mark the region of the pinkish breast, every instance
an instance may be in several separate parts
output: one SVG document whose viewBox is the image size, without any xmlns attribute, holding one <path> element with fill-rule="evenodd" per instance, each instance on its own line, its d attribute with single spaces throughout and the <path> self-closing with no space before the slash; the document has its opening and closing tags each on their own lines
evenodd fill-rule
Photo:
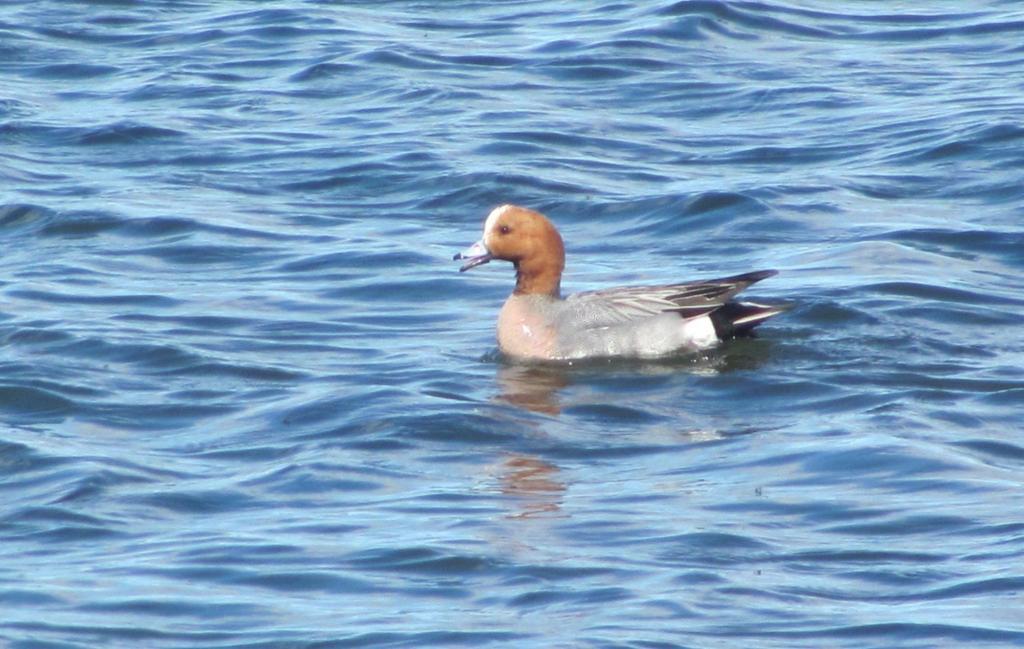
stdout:
<svg viewBox="0 0 1024 649">
<path fill-rule="evenodd" d="M 498 343 L 502 352 L 515 357 L 539 359 L 555 359 L 556 333 L 544 311 L 544 302 L 552 298 L 533 295 L 525 296 L 512 294 L 506 301 L 499 315 L 497 330 Z"/>
</svg>

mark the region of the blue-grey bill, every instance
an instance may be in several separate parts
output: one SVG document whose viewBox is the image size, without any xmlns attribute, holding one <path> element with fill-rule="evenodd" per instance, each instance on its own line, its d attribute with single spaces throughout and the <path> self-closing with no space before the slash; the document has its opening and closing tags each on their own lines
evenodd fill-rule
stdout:
<svg viewBox="0 0 1024 649">
<path fill-rule="evenodd" d="M 478 241 L 465 251 L 454 255 L 453 260 L 466 260 L 466 263 L 458 269 L 463 272 L 480 265 L 487 263 L 492 259 L 492 255 L 483 244 L 482 241 Z"/>
</svg>

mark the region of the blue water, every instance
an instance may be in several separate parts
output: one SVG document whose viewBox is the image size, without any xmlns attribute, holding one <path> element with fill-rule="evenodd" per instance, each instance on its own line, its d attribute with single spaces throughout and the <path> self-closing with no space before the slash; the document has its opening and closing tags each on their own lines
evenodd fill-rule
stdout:
<svg viewBox="0 0 1024 649">
<path fill-rule="evenodd" d="M 941 647 L 1024 646 L 1024 9 L 1019 2 L 492 2 L 7 2 L 0 11 L 0 645 L 17 649 L 107 647 L 316 648 L 337 647 Z M 710 354 L 651 363 L 595 362 L 560 368 L 516 366 L 497 354 L 492 327 L 513 273 L 497 263 L 460 275 L 450 255 L 477 239 L 486 212 L 507 201 L 543 210 L 559 225 L 568 244 L 567 290 L 687 280 L 776 267 L 782 274 L 749 290 L 752 297 L 797 304 L 750 340 L 732 342 Z"/>
</svg>

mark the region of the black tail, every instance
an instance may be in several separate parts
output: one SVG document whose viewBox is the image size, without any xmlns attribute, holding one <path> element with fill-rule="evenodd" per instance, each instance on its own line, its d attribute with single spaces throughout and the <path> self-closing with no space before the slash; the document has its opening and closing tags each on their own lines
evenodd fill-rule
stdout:
<svg viewBox="0 0 1024 649">
<path fill-rule="evenodd" d="M 730 301 L 709 314 L 717 335 L 722 340 L 735 337 L 752 335 L 754 328 L 766 319 L 790 309 L 792 305 L 766 305 L 749 302 Z"/>
</svg>

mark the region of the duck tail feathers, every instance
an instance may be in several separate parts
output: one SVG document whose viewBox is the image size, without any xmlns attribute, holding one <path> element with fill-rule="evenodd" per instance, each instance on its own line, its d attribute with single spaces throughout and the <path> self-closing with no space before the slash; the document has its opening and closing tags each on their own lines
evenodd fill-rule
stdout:
<svg viewBox="0 0 1024 649">
<path fill-rule="evenodd" d="M 753 335 L 753 329 L 767 319 L 789 310 L 794 305 L 786 304 L 767 305 L 750 302 L 731 301 L 709 314 L 718 337 L 723 340 L 728 338 Z"/>
</svg>

